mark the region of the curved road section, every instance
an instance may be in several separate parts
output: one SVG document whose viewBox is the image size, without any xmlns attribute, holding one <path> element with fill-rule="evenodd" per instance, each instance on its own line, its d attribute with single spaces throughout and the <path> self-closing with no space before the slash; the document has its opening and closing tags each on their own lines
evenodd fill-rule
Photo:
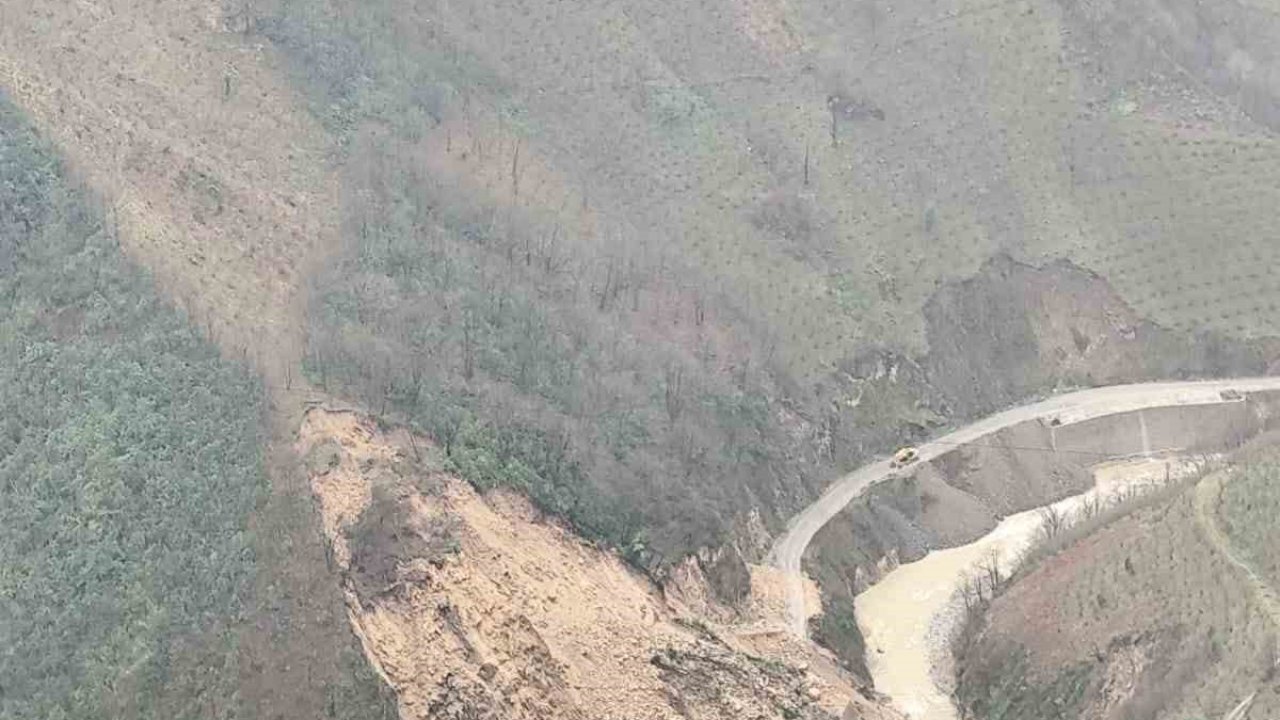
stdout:
<svg viewBox="0 0 1280 720">
<path fill-rule="evenodd" d="M 1224 390 L 1234 390 L 1242 393 L 1280 389 L 1280 377 L 1147 383 L 1101 387 L 1056 396 L 1049 399 L 1000 412 L 920 446 L 918 463 L 927 462 L 946 452 L 1013 425 L 1031 420 L 1055 418 L 1064 425 L 1097 417 L 1149 408 L 1181 405 L 1222 403 Z M 808 613 L 805 603 L 801 560 L 813 537 L 825 524 L 870 487 L 890 477 L 892 470 L 886 458 L 862 467 L 839 479 L 814 502 L 791 519 L 785 532 L 775 543 L 771 552 L 771 562 L 790 576 L 787 585 L 787 625 L 794 635 L 806 638 Z"/>
</svg>

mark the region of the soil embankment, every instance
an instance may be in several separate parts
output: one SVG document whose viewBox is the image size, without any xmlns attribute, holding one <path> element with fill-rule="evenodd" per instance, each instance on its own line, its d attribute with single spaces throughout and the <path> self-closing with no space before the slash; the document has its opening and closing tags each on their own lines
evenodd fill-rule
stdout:
<svg viewBox="0 0 1280 720">
<path fill-rule="evenodd" d="M 857 597 L 857 619 L 866 639 L 869 672 L 878 689 L 893 698 L 897 707 L 912 718 L 944 720 L 960 716 L 952 701 L 951 635 L 963 615 L 962 587 L 976 573 L 996 573 L 993 583 L 1012 572 L 1043 524 L 1038 510 L 1031 510 L 1004 518 L 996 528 L 971 544 L 928 553 L 924 558 L 889 570 L 876 585 Z M 1067 518 L 1083 506 L 1137 484 L 1158 485 L 1196 471 L 1204 462 L 1168 463 L 1151 458 L 1173 452 L 1202 458 L 1240 445 L 1275 425 L 1276 392 L 1262 392 L 1217 404 L 1160 407 L 1093 419 L 1072 425 L 1050 425 L 1054 452 L 1134 457 L 1132 461 L 1100 467 L 1096 490 L 1052 504 L 1057 516 Z M 1232 554 L 1226 535 L 1214 525 L 1212 507 L 1222 475 L 1218 474 L 1201 483 L 1196 491 L 1196 517 L 1213 545 L 1246 572 L 1261 610 L 1270 616 L 1274 611 L 1271 591 L 1257 575 Z M 963 476 L 951 473 L 953 482 Z"/>
<path fill-rule="evenodd" d="M 1222 557 L 1224 550 L 1241 560 L 1237 537 L 1221 531 L 1220 522 L 1242 533 L 1273 518 L 1277 505 L 1251 481 L 1270 478 L 1249 476 L 1265 466 L 1238 462 L 1249 450 L 1231 455 L 1233 484 L 1240 483 L 1258 512 L 1251 517 L 1240 508 L 1230 517 L 1219 516 L 1217 473 L 1194 486 L 1155 495 L 1156 500 L 1067 543 L 1006 588 L 970 627 L 959 649 L 957 700 L 969 718 L 1017 717 L 1026 720 L 1073 717 L 1101 720 L 1126 718 L 1275 717 L 1280 707 L 1275 620 L 1256 578 Z M 1274 464 L 1272 451 L 1259 461 Z M 1258 440 L 1275 442 L 1272 434 Z"/>
</svg>

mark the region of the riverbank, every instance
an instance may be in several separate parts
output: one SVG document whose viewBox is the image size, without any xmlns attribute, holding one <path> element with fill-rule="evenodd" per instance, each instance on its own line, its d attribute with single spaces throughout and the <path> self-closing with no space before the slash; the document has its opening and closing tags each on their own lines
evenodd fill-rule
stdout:
<svg viewBox="0 0 1280 720">
<path fill-rule="evenodd" d="M 1123 496 L 1157 487 L 1195 472 L 1198 465 L 1181 458 L 1142 458 L 1105 463 L 1094 468 L 1095 486 L 1089 491 L 1046 506 L 1008 516 L 992 531 L 973 543 L 930 553 L 922 559 L 899 566 L 858 597 L 855 606 L 857 620 L 867 642 L 868 667 L 878 691 L 890 697 L 896 707 L 914 720 L 954 720 L 960 716 L 952 701 L 954 670 L 951 663 L 950 640 L 966 613 L 961 588 L 976 573 L 984 573 L 993 560 L 1001 575 L 1010 575 L 1041 533 L 1046 509 L 1062 517 L 1078 515 L 1088 504 L 1108 504 Z"/>
</svg>

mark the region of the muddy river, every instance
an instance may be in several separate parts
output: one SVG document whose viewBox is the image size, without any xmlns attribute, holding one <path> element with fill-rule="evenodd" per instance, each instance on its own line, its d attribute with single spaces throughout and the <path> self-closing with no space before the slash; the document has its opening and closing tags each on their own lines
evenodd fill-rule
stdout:
<svg viewBox="0 0 1280 720">
<path fill-rule="evenodd" d="M 868 665 L 877 690 L 889 696 L 897 707 L 914 720 L 956 720 L 959 715 L 950 698 L 954 675 L 947 641 L 963 614 L 963 603 L 958 592 L 965 579 L 975 573 L 980 564 L 995 554 L 1004 576 L 1017 566 L 1018 560 L 1037 539 L 1042 522 L 1041 508 L 1006 517 L 993 531 L 971 544 L 933 552 L 916 562 L 901 565 L 856 599 L 856 617 L 866 639 Z M 1183 460 L 1144 458 L 1106 463 L 1094 469 L 1096 486 L 1088 492 L 1053 504 L 1060 513 L 1075 514 L 1090 499 L 1111 499 L 1128 490 L 1162 484 L 1169 477 L 1179 477 L 1194 471 L 1192 464 Z"/>
</svg>

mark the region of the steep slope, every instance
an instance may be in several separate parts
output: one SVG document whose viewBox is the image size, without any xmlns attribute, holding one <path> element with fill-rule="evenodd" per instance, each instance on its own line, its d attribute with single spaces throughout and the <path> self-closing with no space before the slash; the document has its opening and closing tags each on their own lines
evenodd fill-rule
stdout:
<svg viewBox="0 0 1280 720">
<path fill-rule="evenodd" d="M 818 3 L 625 7 L 581 2 L 571 9 L 516 2 L 480 7 L 387 0 L 361 4 L 316 0 L 232 4 L 225 23 L 281 50 L 318 118 L 346 150 L 341 210 L 347 253 L 317 283 L 308 359 L 313 379 L 378 410 L 394 409 L 444 443 L 468 481 L 512 484 L 569 518 L 579 532 L 611 542 L 656 575 L 687 554 L 728 545 L 753 558 L 764 548 L 744 541 L 742 520 L 756 510 L 770 531 L 840 471 L 954 420 L 970 418 L 1060 385 L 1198 375 L 1263 373 L 1275 353 L 1239 338 L 1269 333 L 1266 307 L 1247 310 L 1248 326 L 1195 315 L 1186 323 L 1148 286 L 1159 278 L 1107 249 L 1133 241 L 1115 183 L 1146 188 L 1211 179 L 1197 164 L 1152 167 L 1091 149 L 1153 133 L 1177 146 L 1163 118 L 1118 116 L 1097 103 L 1090 64 L 1065 46 L 1059 9 L 1041 2 L 991 6 L 910 4 L 880 18 Z M 1222 251 L 1237 270 L 1266 260 L 1262 243 L 1245 257 Z M 1199 255 L 1175 249 L 1163 260 L 1181 268 Z M 1261 127 L 1239 117 L 1231 133 L 1261 133 Z M 1007 24 L 1007 37 L 988 33 L 986 20 Z M 1274 150 L 1260 138 L 1258 158 Z"/>
<path fill-rule="evenodd" d="M 851 718 L 890 718 L 893 714 L 858 694 L 831 664 L 798 644 L 762 657 L 753 653 L 759 623 L 780 617 L 740 617 L 664 594 L 614 555 L 576 537 L 518 496 L 502 489 L 483 495 L 440 469 L 441 451 L 425 439 L 379 429 L 371 419 L 354 411 L 309 410 L 300 439 L 336 565 L 342 571 L 351 617 L 373 662 L 398 694 L 402 718 L 626 718 L 837 717 L 854 700 Z M 688 583 L 685 598 L 699 596 Z"/>
<path fill-rule="evenodd" d="M 1256 6 L 1152 0 L 1139 8 L 1042 0 L 849 3 L 819 0 L 672 3 L 398 0 L 234 0 L 58 3 L 12 0 L 0 6 L 0 82 L 100 195 L 123 246 L 224 350 L 261 371 L 273 404 L 272 495 L 255 517 L 268 566 L 255 580 L 265 634 L 248 633 L 246 692 L 274 711 L 319 716 L 346 692 L 345 639 L 296 468 L 288 454 L 309 380 L 433 437 L 453 470 L 481 490 L 510 486 L 659 579 L 676 578 L 694 555 L 719 600 L 743 602 L 752 589 L 745 563 L 762 558 L 773 532 L 844 470 L 945 426 L 1061 386 L 1171 376 L 1261 374 L 1274 364 L 1276 286 L 1264 269 L 1277 258 L 1267 219 L 1277 200 L 1273 20 Z M 887 551 L 900 524 L 892 514 L 862 528 L 847 517 L 831 527 L 830 554 L 878 537 Z M 858 564 L 818 556 L 827 595 L 856 586 Z M 835 625 L 850 619 L 847 603 L 826 613 Z"/>
<path fill-rule="evenodd" d="M 1256 269 L 1274 253 L 1253 220 L 1275 201 L 1265 168 L 1277 151 L 1264 115 L 1215 94 L 1212 61 L 1188 69 L 1149 58 L 1125 70 L 1085 35 L 1108 20 L 1044 1 L 849 8 L 825 2 L 620 6 L 613 3 L 472 5 L 315 0 L 228 3 L 225 24 L 280 50 L 319 120 L 345 149 L 341 210 L 347 253 L 317 282 L 307 363 L 317 383 L 383 412 L 391 409 L 441 442 L 461 476 L 483 488 L 510 484 L 660 578 L 690 553 L 730 558 L 714 586 L 727 598 L 743 594 L 739 557 L 758 560 L 767 545 L 750 521 L 756 512 L 767 534 L 844 469 L 936 430 L 1058 387 L 1171 377 L 1263 374 L 1276 358 L 1274 344 L 1244 341 L 1272 333 L 1271 285 Z M 833 630 L 849 627 L 848 588 L 857 585 L 855 563 L 819 557 Z M 841 519 L 828 545 L 838 554 L 860 533 L 881 534 L 891 517 L 860 531 Z M 1237 44 L 1241 53 L 1264 50 L 1252 39 Z"/>
<path fill-rule="evenodd" d="M 391 711 L 352 638 L 313 523 L 309 493 L 286 449 L 300 410 L 305 294 L 298 292 L 316 257 L 334 238 L 334 185 L 325 168 L 331 141 L 309 114 L 295 106 L 292 90 L 274 68 L 271 54 L 224 30 L 220 3 L 130 2 L 53 3 L 21 0 L 0 4 L 0 88 L 65 158 L 68 171 L 88 187 L 103 231 L 152 276 L 161 293 L 230 358 L 259 371 L 269 399 L 267 469 L 272 485 L 242 524 L 257 561 L 236 622 L 223 630 L 237 641 L 225 670 L 239 681 L 227 694 L 245 715 L 260 717 L 385 717 Z M 175 696 L 205 712 L 223 712 L 219 703 L 202 703 L 196 688 L 174 689 Z"/>
<path fill-rule="evenodd" d="M 96 202 L 23 115 L 0 93 L 0 346 L 0 398 L 6 409 L 0 424 L 0 614 L 0 717 L 9 719 L 73 717 L 204 718 L 256 716 L 261 709 L 241 673 L 259 657 L 249 632 L 275 636 L 286 613 L 261 611 L 279 598 L 255 585 L 276 567 L 260 549 L 270 540 L 252 516 L 268 499 L 263 446 L 267 434 L 263 388 L 244 364 L 221 357 L 184 315 L 165 303 L 151 279 L 121 254 L 117 235 Z M 364 715 L 378 706 L 378 686 L 335 682 L 332 695 L 335 712 L 347 711 L 351 692 Z M 360 668 L 359 655 L 337 656 Z"/>
<path fill-rule="evenodd" d="M 852 612 L 853 598 L 901 562 L 916 561 L 931 551 L 968 544 L 995 528 L 1003 518 L 1084 492 L 1092 483 L 1089 467 L 1103 460 L 1150 455 L 1154 452 L 1217 453 L 1273 428 L 1280 377 L 1248 379 L 1157 383 L 1103 387 L 1063 394 L 1003 411 L 919 445 L 916 464 L 895 470 L 887 459 L 871 463 L 841 478 L 793 520 L 775 543 L 770 559 L 799 583 L 802 568 L 820 580 L 825 611 L 813 633 L 855 670 L 862 673 L 864 646 Z M 798 636 L 806 630 L 800 592 L 795 585 L 790 593 L 792 629 Z"/>
<path fill-rule="evenodd" d="M 66 156 L 70 164 L 99 195 L 127 253 L 153 273 L 163 290 L 231 353 L 247 355 L 283 386 L 302 354 L 302 286 L 315 251 L 336 239 L 336 190 L 325 170 L 330 141 L 309 114 L 297 107 L 287 81 L 276 72 L 270 55 L 224 30 L 219 2 L 161 2 L 144 8 L 125 0 L 75 4 L 14 0 L 0 11 L 0 84 Z"/>
<path fill-rule="evenodd" d="M 1223 555 L 1223 535 L 1214 529 L 1219 522 L 1243 531 L 1256 516 L 1243 513 L 1229 519 L 1203 500 L 1216 495 L 1217 482 L 1228 475 L 1243 483 L 1238 492 L 1256 503 L 1267 497 L 1266 483 L 1255 481 L 1272 475 L 1269 464 L 1210 476 L 1208 486 L 1194 487 L 1118 521 L 1052 555 L 995 601 L 963 653 L 959 700 L 977 718 L 1131 718 L 1223 717 L 1244 706 L 1254 718 L 1274 715 L 1280 702 L 1277 686 L 1277 628 L 1256 580 Z M 1205 524 L 1204 512 L 1213 513 L 1212 524 Z"/>
<path fill-rule="evenodd" d="M 614 258 L 631 282 L 675 300 L 668 282 L 696 280 L 715 323 L 732 323 L 731 308 L 754 318 L 790 371 L 810 380 L 850 355 L 850 345 L 881 343 L 919 352 L 927 343 L 921 309 L 940 283 L 972 275 L 991 255 L 1005 250 L 1022 259 L 1067 258 L 1115 282 L 1124 300 L 1158 323 L 1257 334 L 1274 333 L 1266 306 L 1276 291 L 1255 269 L 1273 253 L 1260 222 L 1276 193 L 1267 170 L 1278 149 L 1269 133 L 1275 90 L 1260 79 L 1272 61 L 1266 31 L 1274 21 L 1224 2 L 1200 7 L 1181 0 L 1149 2 L 1151 15 L 1104 5 L 1068 6 L 1046 0 L 994 3 L 961 0 L 852 7 L 819 0 L 644 4 L 643 8 L 598 1 L 567 6 L 514 0 L 483 6 L 382 0 L 357 5 L 335 1 L 232 3 L 233 25 L 271 40 L 296 60 L 298 75 L 329 126 L 358 137 L 377 128 L 380 142 L 412 154 L 420 171 L 468 193 L 446 205 L 498 208 L 500 231 L 513 219 L 556 244 L 591 259 L 591 281 L 602 286 Z M 1162 58 L 1154 47 L 1177 37 L 1178 54 Z M 1247 74 L 1251 99 L 1234 94 Z M 1211 17 L 1229 18 L 1228 27 L 1212 28 Z"/>
</svg>

